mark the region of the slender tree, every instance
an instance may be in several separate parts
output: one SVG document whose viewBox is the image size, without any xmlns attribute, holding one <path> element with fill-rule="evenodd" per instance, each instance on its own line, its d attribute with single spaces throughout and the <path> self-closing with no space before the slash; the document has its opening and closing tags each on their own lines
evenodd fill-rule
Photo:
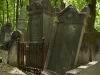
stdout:
<svg viewBox="0 0 100 75">
<path fill-rule="evenodd" d="M 17 0 L 16 11 L 16 26 L 17 28 L 18 18 L 18 12 L 19 4 L 19 0 Z"/>
</svg>

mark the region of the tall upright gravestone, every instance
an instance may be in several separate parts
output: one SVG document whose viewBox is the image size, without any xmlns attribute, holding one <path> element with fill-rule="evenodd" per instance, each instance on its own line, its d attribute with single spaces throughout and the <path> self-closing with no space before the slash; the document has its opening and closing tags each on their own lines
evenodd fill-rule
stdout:
<svg viewBox="0 0 100 75">
<path fill-rule="evenodd" d="M 80 13 L 77 10 L 74 6 L 70 5 L 62 11 L 61 12 L 57 12 L 58 21 L 56 21 L 56 24 L 54 32 L 52 38 L 47 56 L 45 65 L 44 69 L 41 74 L 42 75 L 65 75 L 66 71 L 68 71 L 76 67 L 77 59 L 80 48 L 81 43 L 84 31 L 84 27 L 86 22 L 88 11 L 89 13 L 89 9 L 90 8 L 86 7 L 83 9 L 82 9 Z"/>
<path fill-rule="evenodd" d="M 25 19 L 26 15 L 25 11 L 26 13 L 26 11 L 24 7 L 23 6 L 20 10 L 20 15 L 18 21 L 17 30 L 19 30 L 23 32 L 24 36 L 24 42 L 27 42 L 28 40 L 28 31 L 24 28 L 26 28 L 26 22 L 25 21 L 26 17 Z"/>
<path fill-rule="evenodd" d="M 53 9 L 50 4 L 49 0 L 35 0 L 32 2 L 31 0 L 32 4 L 31 2 L 27 9 L 29 12 L 29 41 L 34 42 L 40 42 L 43 37 L 45 37 L 45 41 L 48 42 L 50 41 L 51 33 L 52 35 L 53 23 Z"/>
</svg>

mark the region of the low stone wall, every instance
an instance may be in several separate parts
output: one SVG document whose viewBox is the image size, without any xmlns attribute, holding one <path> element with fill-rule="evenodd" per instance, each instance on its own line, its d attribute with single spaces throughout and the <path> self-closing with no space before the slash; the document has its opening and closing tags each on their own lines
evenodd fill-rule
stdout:
<svg viewBox="0 0 100 75">
<path fill-rule="evenodd" d="M 75 69 L 68 71 L 67 71 L 65 75 L 100 75 L 100 69 L 99 71 L 100 67 L 100 62 L 96 61 L 92 61 L 94 62 L 89 62 L 88 64 L 81 66 L 80 66 Z"/>
</svg>

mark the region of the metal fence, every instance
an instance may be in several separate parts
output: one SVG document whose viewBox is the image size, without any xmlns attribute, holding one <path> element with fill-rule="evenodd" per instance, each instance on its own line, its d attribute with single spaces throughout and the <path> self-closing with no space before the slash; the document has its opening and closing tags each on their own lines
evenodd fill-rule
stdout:
<svg viewBox="0 0 100 75">
<path fill-rule="evenodd" d="M 44 67 L 46 57 L 49 46 L 49 44 L 46 45 L 44 41 L 44 39 L 42 39 L 42 42 L 38 43 L 23 42 L 19 42 L 19 39 L 18 41 L 18 45 L 17 60 L 17 65 L 19 69 L 21 69 L 25 70 L 30 71 L 36 74 L 40 74 Z"/>
</svg>

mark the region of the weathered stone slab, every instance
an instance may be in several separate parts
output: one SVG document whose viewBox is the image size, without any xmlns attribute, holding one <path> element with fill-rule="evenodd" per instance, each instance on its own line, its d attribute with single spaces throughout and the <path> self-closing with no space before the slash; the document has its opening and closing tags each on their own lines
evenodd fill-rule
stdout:
<svg viewBox="0 0 100 75">
<path fill-rule="evenodd" d="M 19 39 L 22 43 L 24 41 L 24 37 L 22 31 L 14 31 L 11 36 L 11 40 L 8 53 L 8 59 L 7 60 L 8 64 L 12 65 L 13 66 L 17 66 L 17 55 L 18 45 L 17 41 L 19 37 Z"/>
<path fill-rule="evenodd" d="M 78 68 L 70 70 L 71 71 L 67 71 L 65 75 L 100 75 L 99 66 L 100 68 L 100 62 L 96 61 L 91 61 L 93 62 L 89 62 L 88 64 L 81 66 L 78 67 Z"/>
<path fill-rule="evenodd" d="M 77 59 L 80 47 L 83 34 L 84 30 L 84 27 L 87 16 L 89 9 L 90 8 L 86 7 L 79 13 L 74 6 L 70 5 L 62 11 L 57 13 L 58 21 L 56 22 L 56 26 L 54 31 L 56 31 L 53 34 L 52 41 L 50 45 L 49 51 L 47 57 L 45 66 L 44 71 L 40 74 L 43 75 L 65 75 L 66 71 L 70 70 L 74 68 L 75 68 L 77 61 Z"/>
<path fill-rule="evenodd" d="M 81 46 L 80 51 L 78 57 L 77 66 L 84 65 L 88 63 L 89 61 L 90 63 L 91 57 L 91 49 L 90 51 L 91 47 L 90 38 L 90 33 L 84 33 Z"/>
<path fill-rule="evenodd" d="M 25 17 L 26 13 L 25 12 L 25 8 L 23 6 L 20 11 L 20 15 L 18 20 L 17 29 L 18 30 L 25 30 Z"/>
<path fill-rule="evenodd" d="M 7 42 L 9 42 L 11 37 L 12 26 L 11 23 L 7 23 L 7 24 L 2 26 L 1 31 L 1 41 L 2 43 Z"/>
<path fill-rule="evenodd" d="M 93 61 L 100 61 L 100 32 L 95 32 L 91 33 L 91 56 Z"/>
<path fill-rule="evenodd" d="M 84 34 L 81 47 L 80 50 L 78 58 L 77 66 L 83 65 L 88 63 L 89 62 L 94 60 L 95 61 L 100 61 L 100 32 L 93 32 L 89 33 L 84 33 Z"/>
<path fill-rule="evenodd" d="M 46 43 L 50 42 L 52 32 L 53 28 L 53 9 L 51 5 L 50 4 L 49 0 L 34 0 L 30 5 L 28 8 L 29 14 L 29 30 L 28 28 L 29 32 L 29 41 L 32 42 L 41 42 L 41 40 L 44 36 L 46 42 L 48 42 Z"/>
</svg>

